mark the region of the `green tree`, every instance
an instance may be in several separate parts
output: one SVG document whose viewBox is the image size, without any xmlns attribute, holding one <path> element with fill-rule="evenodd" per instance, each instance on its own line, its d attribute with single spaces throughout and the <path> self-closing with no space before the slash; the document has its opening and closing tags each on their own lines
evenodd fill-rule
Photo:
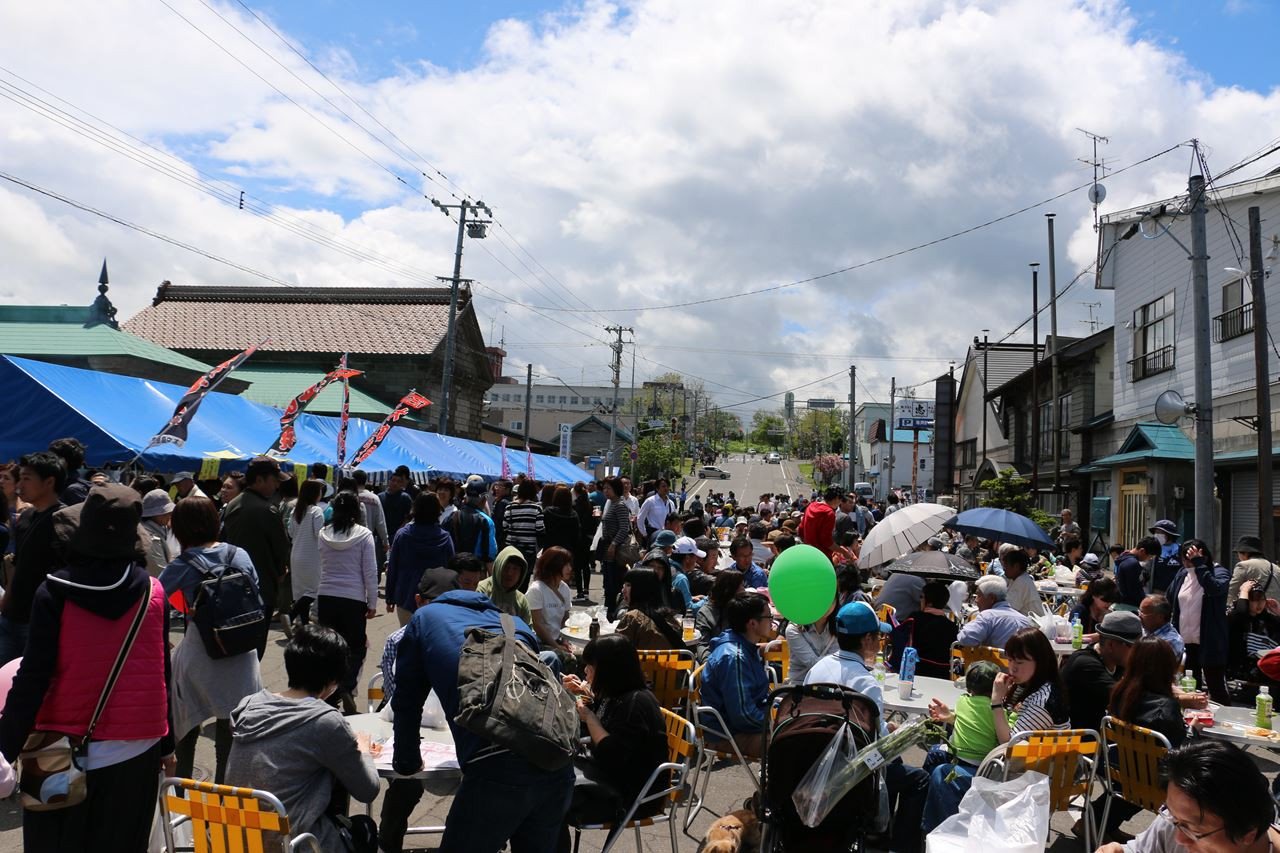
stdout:
<svg viewBox="0 0 1280 853">
<path fill-rule="evenodd" d="M 1029 480 L 1020 476 L 1011 467 L 999 472 L 996 478 L 985 480 L 978 487 L 987 492 L 987 496 L 981 501 L 981 506 L 1004 509 L 1028 517 L 1047 531 L 1056 523 L 1054 518 L 1034 505 Z"/>
<path fill-rule="evenodd" d="M 751 440 L 758 444 L 766 445 L 775 449 L 782 446 L 785 436 L 785 421 L 780 414 L 760 410 L 755 412 L 752 419 Z"/>
<path fill-rule="evenodd" d="M 637 447 L 637 477 L 642 480 L 665 476 L 669 477 L 680 473 L 685 458 L 683 448 L 680 444 L 671 441 L 669 436 L 659 435 L 639 439 Z"/>
</svg>

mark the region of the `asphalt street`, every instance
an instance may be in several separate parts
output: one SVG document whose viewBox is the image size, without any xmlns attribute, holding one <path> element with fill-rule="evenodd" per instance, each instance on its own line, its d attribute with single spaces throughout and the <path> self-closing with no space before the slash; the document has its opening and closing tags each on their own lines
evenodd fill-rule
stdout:
<svg viewBox="0 0 1280 853">
<path fill-rule="evenodd" d="M 716 465 L 730 474 L 729 479 L 706 479 L 696 476 L 689 479 L 688 491 L 689 499 L 698 494 L 704 497 L 711 492 L 727 493 L 733 491 L 738 500 L 754 505 L 764 493 L 783 494 L 791 498 L 811 493 L 812 485 L 800 481 L 796 464 L 790 459 L 777 464 L 765 463 L 763 454 L 758 453 L 754 456 L 747 456 L 744 463 L 742 454 L 734 454 L 727 460 L 723 460 Z"/>
</svg>

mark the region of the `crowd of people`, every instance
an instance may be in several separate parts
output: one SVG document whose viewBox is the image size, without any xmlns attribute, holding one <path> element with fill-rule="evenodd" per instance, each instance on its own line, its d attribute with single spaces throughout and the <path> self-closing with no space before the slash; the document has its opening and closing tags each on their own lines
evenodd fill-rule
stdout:
<svg viewBox="0 0 1280 853">
<path fill-rule="evenodd" d="M 380 789 L 372 757 L 347 724 L 369 657 L 368 619 L 394 612 L 400 626 L 376 652 L 394 727 L 393 771 L 376 834 L 381 850 L 400 851 L 410 813 L 421 797 L 420 724 L 430 696 L 449 721 L 462 774 L 441 841 L 443 850 L 568 850 L 570 821 L 617 821 L 666 759 L 666 726 L 639 667 L 640 650 L 689 649 L 701 665 L 699 690 L 720 721 L 710 744 L 757 758 L 763 752 L 770 686 L 782 677 L 764 659 L 785 641 L 793 683 L 842 685 L 869 697 L 885 716 L 882 686 L 869 665 L 888 645 L 891 670 L 907 646 L 916 649 L 920 676 L 948 676 L 952 644 L 997 647 L 1008 660 L 1007 672 L 979 662 L 962 675 L 968 692 L 954 708 L 935 701 L 929 712 L 951 735 L 916 768 L 896 759 L 884 769 L 892 813 L 890 849 L 918 852 L 927 832 L 955 812 L 982 758 L 1021 730 L 1099 728 L 1104 714 L 1161 731 L 1177 746 L 1185 737 L 1181 708 L 1228 700 L 1226 674 L 1266 681 L 1260 658 L 1280 640 L 1280 578 L 1255 541 L 1241 540 L 1234 573 L 1215 563 L 1205 542 L 1177 543 L 1177 529 L 1163 520 L 1136 547 L 1112 554 L 1113 574 L 1080 547 L 1079 528 L 1064 511 L 1056 556 L 966 537 L 932 539 L 921 548 L 951 551 L 985 570 L 975 586 L 977 614 L 970 622 L 955 619 L 948 585 L 899 571 L 868 593 L 879 567 L 860 566 L 861 540 L 901 504 L 893 495 L 885 506 L 835 488 L 801 499 L 674 494 L 665 478 L 635 486 L 625 477 L 565 484 L 445 477 L 420 485 L 402 468 L 376 491 L 360 469 L 347 476 L 318 463 L 297 479 L 263 456 L 216 482 L 197 482 L 193 473 L 127 475 L 125 484 L 85 467 L 85 447 L 67 438 L 0 468 L 0 540 L 6 554 L 0 622 L 0 663 L 17 666 L 0 718 L 0 792 L 30 738 L 50 731 L 93 738 L 86 747 L 87 797 L 77 806 L 23 815 L 27 850 L 81 850 L 108 836 L 123 850 L 146 849 L 160 774 L 190 778 L 201 730 L 212 720 L 216 782 L 271 791 L 285 804 L 296 832 L 313 832 L 327 851 L 353 843 L 345 803 L 373 801 Z M 500 633 L 509 616 L 516 636 L 575 698 L 585 748 L 572 765 L 548 769 L 457 724 L 462 649 L 474 628 Z M 815 547 L 832 560 L 838 591 L 820 620 L 804 625 L 786 623 L 770 606 L 769 579 L 774 560 L 799 542 Z M 1184 746 L 1171 772 L 1167 824 L 1182 833 L 1220 816 L 1231 837 L 1258 840 L 1266 832 L 1202 791 L 1203 778 L 1238 759 Z M 1089 644 L 1061 663 L 1034 618 L 1046 612 L 1035 577 L 1088 585 L 1073 606 Z M 211 579 L 254 594 L 262 617 L 254 635 L 206 632 Z M 579 647 L 563 640 L 572 607 L 598 603 L 614 630 Z M 287 688 L 264 687 L 260 669 L 270 629 L 284 633 Z M 1113 807 L 1105 837 L 1121 840 L 1120 824 L 1135 812 Z M 1183 659 L 1198 688 L 1183 692 L 1173 682 Z M 105 680 L 119 656 L 118 680 Z M 876 614 L 890 604 L 891 625 Z"/>
</svg>

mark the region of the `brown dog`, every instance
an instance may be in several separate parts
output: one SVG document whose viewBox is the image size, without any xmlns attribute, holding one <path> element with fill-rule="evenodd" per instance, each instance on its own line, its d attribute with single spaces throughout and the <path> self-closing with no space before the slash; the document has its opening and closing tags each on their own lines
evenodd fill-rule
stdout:
<svg viewBox="0 0 1280 853">
<path fill-rule="evenodd" d="M 740 809 L 717 819 L 708 829 L 701 848 L 702 853 L 745 853 L 758 851 L 761 841 L 761 833 L 759 823 L 754 811 L 749 809 Z"/>
</svg>

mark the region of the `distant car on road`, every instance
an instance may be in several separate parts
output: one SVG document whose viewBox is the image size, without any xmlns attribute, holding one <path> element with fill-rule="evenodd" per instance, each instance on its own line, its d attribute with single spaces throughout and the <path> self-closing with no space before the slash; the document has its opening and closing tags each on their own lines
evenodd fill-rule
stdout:
<svg viewBox="0 0 1280 853">
<path fill-rule="evenodd" d="M 704 465 L 698 471 L 698 476 L 707 479 L 730 479 L 730 473 L 714 465 Z"/>
<path fill-rule="evenodd" d="M 753 455 L 757 452 L 755 448 L 748 448 L 748 453 L 752 455 Z"/>
<path fill-rule="evenodd" d="M 853 489 L 854 493 L 859 497 L 871 498 L 874 494 L 874 489 L 871 483 L 867 482 L 855 482 Z"/>
<path fill-rule="evenodd" d="M 776 452 L 770 452 L 766 457 L 765 461 L 769 464 L 780 464 L 781 460 L 781 455 Z"/>
</svg>

